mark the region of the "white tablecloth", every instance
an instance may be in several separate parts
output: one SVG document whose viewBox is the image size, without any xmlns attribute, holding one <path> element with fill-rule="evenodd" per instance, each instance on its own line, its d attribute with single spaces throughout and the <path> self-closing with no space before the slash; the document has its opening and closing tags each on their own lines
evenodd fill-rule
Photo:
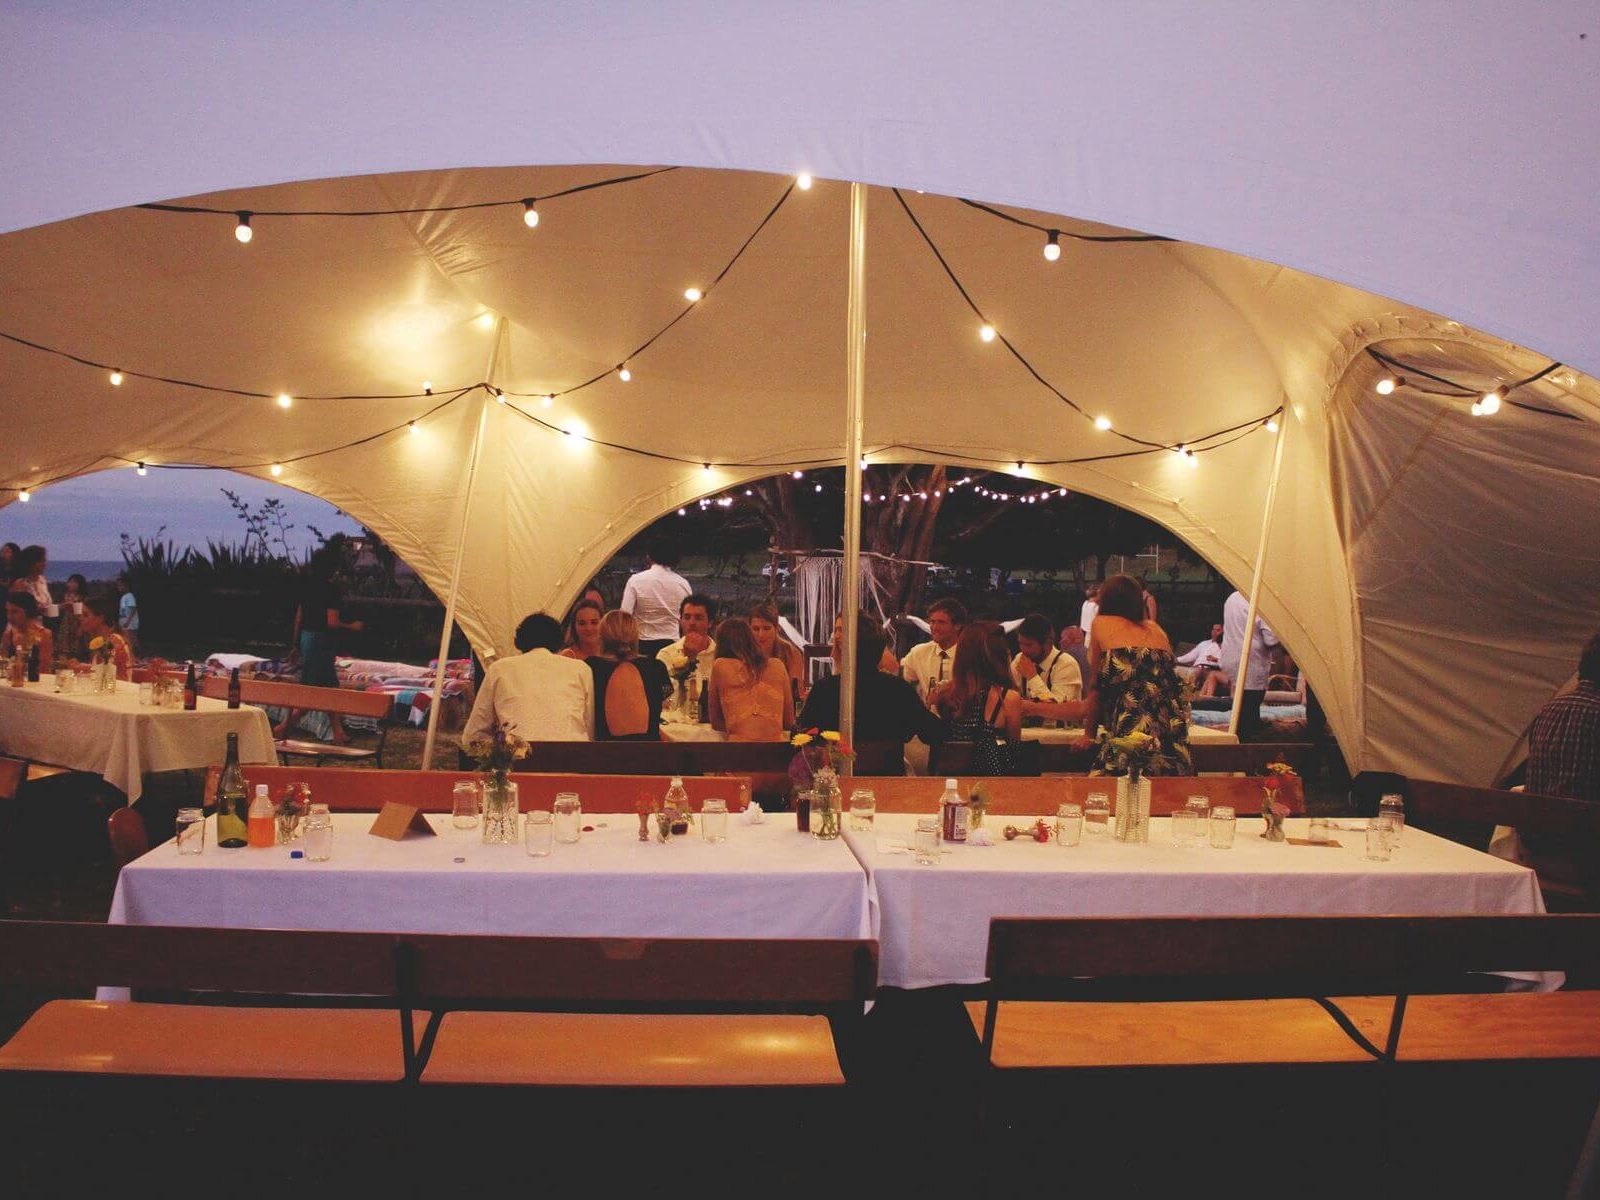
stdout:
<svg viewBox="0 0 1600 1200">
<path fill-rule="evenodd" d="M 455 830 L 448 814 L 429 814 L 438 836 L 391 841 L 368 835 L 372 814 L 336 814 L 333 857 L 323 864 L 289 858 L 289 848 L 219 850 L 209 821 L 203 855 L 182 857 L 169 841 L 122 869 L 108 919 L 111 923 L 195 925 L 359 931 L 637 937 L 860 938 L 870 931 L 866 876 L 843 841 L 823 842 L 796 832 L 794 817 L 775 813 L 759 826 L 730 815 L 728 842 L 705 844 L 696 827 L 665 845 L 637 841 L 638 819 L 632 814 L 586 815 L 583 823 L 597 827 L 577 844 L 556 844 L 547 858 L 531 858 L 521 845 L 484 846 L 478 830 Z"/>
<path fill-rule="evenodd" d="M 241 760 L 248 763 L 276 763 L 271 725 L 262 709 L 245 706 L 231 711 L 223 701 L 200 697 L 196 711 L 148 707 L 139 704 L 137 685 L 120 681 L 114 694 L 56 694 L 53 680 L 20 688 L 0 687 L 0 749 L 11 755 L 97 774 L 127 795 L 130 803 L 140 798 L 144 773 L 208 767 L 224 761 L 227 733 L 239 733 Z"/>
<path fill-rule="evenodd" d="M 1005 824 L 1030 825 L 1032 818 L 988 818 L 996 846 L 949 845 L 937 866 L 919 866 L 907 852 L 889 852 L 888 844 L 908 839 L 915 817 L 881 814 L 872 833 L 846 832 L 845 839 L 868 871 L 881 950 L 880 983 L 909 988 L 983 982 L 989 921 L 995 916 L 1519 914 L 1545 911 L 1534 872 L 1415 829 L 1404 830 L 1401 847 L 1388 863 L 1364 860 L 1365 833 L 1336 831 L 1339 848 L 1299 847 L 1261 840 L 1259 818 L 1241 818 L 1232 850 L 1173 846 L 1167 818 L 1154 819 L 1149 845 L 1123 845 L 1106 834 L 1085 834 L 1078 848 L 1002 839 Z M 1306 820 L 1288 820 L 1289 836 L 1305 836 Z M 1559 975 L 1534 978 L 1540 986 L 1558 986 Z"/>
<path fill-rule="evenodd" d="M 708 724 L 680 722 L 669 722 L 664 715 L 660 728 L 661 740 L 665 742 L 723 742 L 727 740 L 725 733 L 717 730 Z"/>
</svg>

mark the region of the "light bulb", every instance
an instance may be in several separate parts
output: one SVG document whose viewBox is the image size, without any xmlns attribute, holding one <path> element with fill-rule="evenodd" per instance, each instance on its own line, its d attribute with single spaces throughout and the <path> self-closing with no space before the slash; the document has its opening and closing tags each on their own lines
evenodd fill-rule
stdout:
<svg viewBox="0 0 1600 1200">
<path fill-rule="evenodd" d="M 1097 430 L 1103 431 L 1109 431 L 1112 427 L 1112 422 L 1108 417 L 1101 415 L 1094 418 L 1094 425 Z"/>
<path fill-rule="evenodd" d="M 922 500 L 928 499 L 928 495 L 927 492 L 923 491 L 918 493 L 918 498 Z"/>
<path fill-rule="evenodd" d="M 677 510 L 677 516 L 682 517 L 686 515 L 686 508 L 681 508 Z"/>
<path fill-rule="evenodd" d="M 994 326 L 986 323 L 980 327 L 979 335 L 982 341 L 986 343 L 994 342 L 996 335 L 996 330 Z"/>
<path fill-rule="evenodd" d="M 710 473 L 712 469 L 712 465 L 708 462 L 703 464 L 703 472 Z"/>
<path fill-rule="evenodd" d="M 859 466 L 862 471 L 866 470 L 868 466 L 868 461 L 864 455 L 860 460 Z"/>
<path fill-rule="evenodd" d="M 279 393 L 276 398 L 276 403 L 279 408 L 287 410 L 292 406 L 293 401 L 291 396 L 287 393 Z"/>
<path fill-rule="evenodd" d="M 252 240 L 253 232 L 250 223 L 252 213 L 240 211 L 238 215 L 238 223 L 235 230 L 235 237 L 240 244 L 247 244 Z"/>
<path fill-rule="evenodd" d="M 1500 410 L 1504 394 L 1503 389 L 1495 388 L 1486 393 L 1480 402 L 1480 407 L 1483 415 L 1494 415 Z"/>
<path fill-rule="evenodd" d="M 540 218 L 533 199 L 529 198 L 523 201 L 524 212 L 523 219 L 526 226 L 531 229 L 537 227 Z"/>
<path fill-rule="evenodd" d="M 415 436 L 420 434 L 420 428 L 415 420 L 411 420 L 408 424 L 409 431 L 411 435 Z"/>
<path fill-rule="evenodd" d="M 496 388 L 494 390 L 497 403 L 504 405 L 508 401 L 505 393 L 502 389 Z"/>
<path fill-rule="evenodd" d="M 272 463 L 270 467 L 270 474 L 275 477 L 281 476 L 283 468 L 280 463 Z"/>
<path fill-rule="evenodd" d="M 26 487 L 18 490 L 18 501 L 26 503 L 31 501 L 31 493 Z"/>
<path fill-rule="evenodd" d="M 1277 433 L 1279 429 L 1279 424 L 1275 418 L 1269 418 L 1264 426 L 1269 433 Z"/>
<path fill-rule="evenodd" d="M 796 179 L 796 183 L 800 190 L 810 190 L 813 183 L 813 178 L 811 174 L 806 172 L 801 172 Z"/>
<path fill-rule="evenodd" d="M 1197 469 L 1199 465 L 1199 461 L 1197 456 L 1193 450 L 1185 450 L 1185 458 L 1187 465 L 1192 469 Z"/>
<path fill-rule="evenodd" d="M 699 301 L 703 296 L 702 292 L 699 288 L 691 286 L 684 291 L 684 298 L 691 303 Z"/>
<path fill-rule="evenodd" d="M 1385 375 L 1376 382 L 1375 391 L 1380 395 L 1391 395 L 1395 390 L 1398 382 L 1394 376 Z"/>
<path fill-rule="evenodd" d="M 124 381 L 124 374 L 118 369 L 114 369 L 110 372 L 109 379 L 112 386 L 121 386 Z"/>
<path fill-rule="evenodd" d="M 1043 249 L 1043 255 L 1047 262 L 1056 262 L 1061 256 L 1061 247 L 1059 241 L 1059 230 L 1050 230 L 1048 236 L 1047 241 Z"/>
<path fill-rule="evenodd" d="M 1475 417 L 1483 415 L 1482 403 L 1474 401 L 1469 410 L 1471 415 Z"/>
<path fill-rule="evenodd" d="M 750 489 L 745 489 L 744 494 L 747 498 L 753 495 L 753 491 Z"/>
<path fill-rule="evenodd" d="M 815 485 L 814 490 L 817 493 L 821 493 L 823 490 L 823 485 L 819 483 Z"/>
<path fill-rule="evenodd" d="M 629 382 L 632 377 L 631 370 L 625 365 L 618 367 L 618 373 L 619 379 L 623 382 Z"/>
<path fill-rule="evenodd" d="M 1057 495 L 1061 497 L 1067 496 L 1068 492 L 1066 488 L 1061 488 L 1057 490 Z"/>
<path fill-rule="evenodd" d="M 1015 463 L 1015 472 L 1022 472 L 1025 468 L 1025 463 L 1020 460 Z"/>
<path fill-rule="evenodd" d="M 804 472 L 801 470 L 796 470 L 792 472 L 792 477 L 796 480 L 801 480 L 804 476 Z"/>
<path fill-rule="evenodd" d="M 541 401 L 541 407 L 548 409 L 553 405 L 554 398 L 554 394 L 546 394 Z"/>
<path fill-rule="evenodd" d="M 147 475 L 146 463 L 142 462 L 138 462 L 136 465 L 136 474 L 142 477 Z"/>
<path fill-rule="evenodd" d="M 432 396 L 433 392 L 431 382 L 426 380 L 422 384 L 424 395 L 427 396 Z"/>
<path fill-rule="evenodd" d="M 1184 444 L 1181 443 L 1173 448 L 1172 452 L 1177 455 L 1182 456 L 1188 453 L 1188 447 Z"/>
</svg>

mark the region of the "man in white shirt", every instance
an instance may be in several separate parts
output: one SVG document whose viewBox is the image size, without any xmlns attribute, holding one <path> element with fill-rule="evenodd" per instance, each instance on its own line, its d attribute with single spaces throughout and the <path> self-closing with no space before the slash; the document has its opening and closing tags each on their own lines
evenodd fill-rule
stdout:
<svg viewBox="0 0 1600 1200">
<path fill-rule="evenodd" d="M 929 606 L 927 619 L 931 640 L 912 647 L 901 662 L 900 671 L 901 677 L 916 687 L 920 699 L 926 704 L 931 692 L 950 680 L 955 648 L 968 618 L 967 610 L 958 600 L 941 598 Z"/>
<path fill-rule="evenodd" d="M 1197 695 L 1210 696 L 1216 693 L 1218 669 L 1221 662 L 1221 642 L 1225 627 L 1219 622 L 1212 626 L 1210 637 L 1199 642 L 1189 650 L 1175 659 L 1179 675 L 1200 686 Z"/>
<path fill-rule="evenodd" d="M 1260 709 L 1270 673 L 1270 650 L 1279 644 L 1279 639 L 1258 615 L 1245 657 L 1246 628 L 1249 614 L 1249 601 L 1236 589 L 1225 601 L 1220 668 L 1230 685 L 1243 690 L 1238 731 L 1241 741 L 1248 741 L 1261 730 Z M 1243 677 L 1240 672 L 1240 657 L 1245 658 Z"/>
<path fill-rule="evenodd" d="M 558 620 L 542 613 L 526 617 L 516 631 L 515 644 L 521 654 L 497 660 L 489 667 L 462 736 L 463 740 L 492 735 L 497 727 L 529 741 L 592 741 L 594 726 L 594 674 L 584 662 L 559 656 L 564 634 Z"/>
<path fill-rule="evenodd" d="M 1083 683 L 1082 673 L 1076 660 L 1054 645 L 1054 629 L 1050 620 L 1041 613 L 1026 615 L 1017 630 L 1019 652 L 1011 662 L 1011 674 L 1024 699 L 1024 724 L 1060 729 L 1066 722 L 1029 714 L 1029 701 L 1056 702 L 1081 699 Z"/>
<path fill-rule="evenodd" d="M 1100 590 L 1100 583 L 1090 583 L 1086 590 L 1086 597 L 1081 608 L 1079 625 L 1087 641 L 1091 632 L 1093 623 L 1099 611 L 1098 598 Z"/>
<path fill-rule="evenodd" d="M 638 623 L 641 656 L 657 655 L 679 636 L 679 613 L 685 600 L 694 589 L 675 569 L 678 561 L 677 551 L 666 545 L 658 543 L 651 546 L 646 555 L 648 567 L 627 580 L 619 607 L 622 611 L 633 615 Z"/>
<path fill-rule="evenodd" d="M 674 693 L 690 662 L 695 661 L 694 673 L 701 701 L 700 709 L 702 722 L 709 719 L 709 706 L 705 701 L 705 692 L 709 683 L 716 654 L 716 644 L 709 631 L 715 618 L 715 602 L 706 595 L 691 592 L 681 602 L 678 620 L 681 636 L 658 651 L 656 657 L 665 667 L 674 685 Z M 674 700 L 669 709 L 677 707 Z"/>
</svg>

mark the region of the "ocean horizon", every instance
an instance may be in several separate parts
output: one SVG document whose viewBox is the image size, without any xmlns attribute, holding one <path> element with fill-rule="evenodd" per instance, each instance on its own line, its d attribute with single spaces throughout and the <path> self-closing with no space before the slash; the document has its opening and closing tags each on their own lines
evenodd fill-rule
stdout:
<svg viewBox="0 0 1600 1200">
<path fill-rule="evenodd" d="M 120 558 L 115 560 L 76 560 L 51 558 L 46 569 L 46 578 L 52 582 L 63 582 L 73 574 L 82 574 L 89 583 L 110 581 L 118 577 L 124 569 L 125 564 Z"/>
</svg>

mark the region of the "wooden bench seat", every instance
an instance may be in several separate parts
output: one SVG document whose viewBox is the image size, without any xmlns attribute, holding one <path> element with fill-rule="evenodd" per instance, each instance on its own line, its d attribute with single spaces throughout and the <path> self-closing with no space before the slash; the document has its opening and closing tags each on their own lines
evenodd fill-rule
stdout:
<svg viewBox="0 0 1600 1200">
<path fill-rule="evenodd" d="M 829 1021 L 821 1016 L 719 1014 L 699 1015 L 453 1012 L 445 1016 L 422 1079 L 422 1084 L 529 1085 L 545 1087 L 844 1087 Z"/>
<path fill-rule="evenodd" d="M 289 1008 L 233 1008 L 178 1004 L 54 1000 L 42 1006 L 0 1050 L 0 1071 L 232 1079 L 310 1080 L 331 1082 L 398 1083 L 406 1077 L 404 1057 L 394 1010 Z"/>
<path fill-rule="evenodd" d="M 344 716 L 361 717 L 377 721 L 380 737 L 377 747 L 358 747 L 303 739 L 285 738 L 274 742 L 279 757 L 308 758 L 317 763 L 330 759 L 348 762 L 372 760 L 381 768 L 383 751 L 392 721 L 393 698 L 390 694 L 254 679 L 240 679 L 241 703 L 259 706 L 328 713 L 334 721 Z M 227 700 L 230 680 L 222 676 L 206 676 L 197 683 L 199 694 L 215 699 Z"/>
<path fill-rule="evenodd" d="M 1489 1061 L 1556 1059 L 1600 1059 L 1600 991 L 1559 991 L 1547 993 L 1520 993 L 1417 995 L 1409 997 L 1396 1058 L 1398 1062 Z M 1389 1019 L 1391 997 L 1353 997 L 1336 1001 L 1369 1038 L 1382 1036 Z"/>
</svg>

